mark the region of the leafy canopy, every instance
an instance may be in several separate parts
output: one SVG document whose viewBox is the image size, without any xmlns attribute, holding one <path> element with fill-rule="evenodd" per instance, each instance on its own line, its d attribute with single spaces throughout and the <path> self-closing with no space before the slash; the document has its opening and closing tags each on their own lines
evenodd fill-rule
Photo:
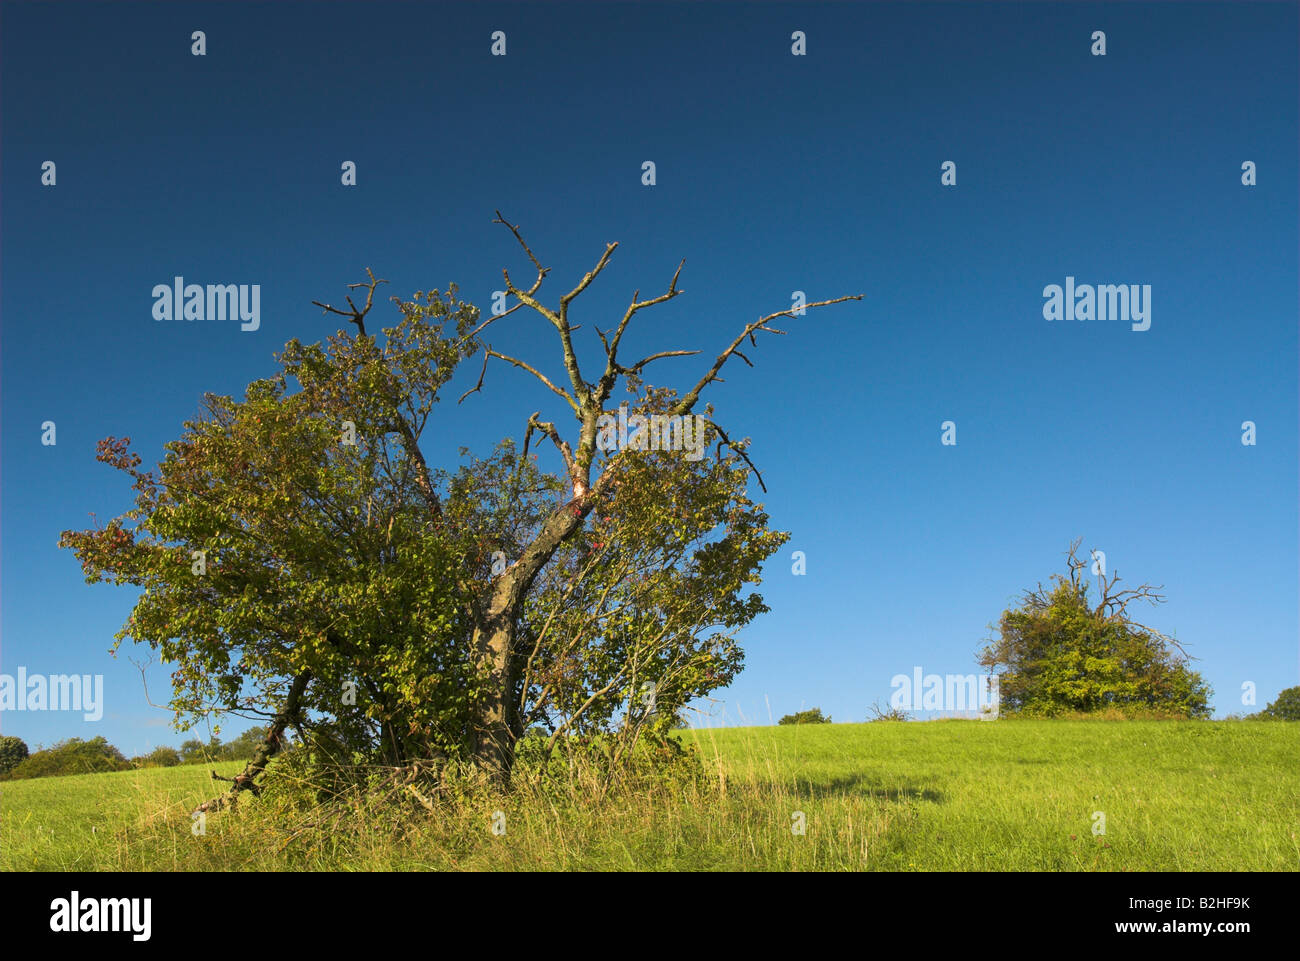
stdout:
<svg viewBox="0 0 1300 961">
<path fill-rule="evenodd" d="M 1047 717 L 1076 712 L 1092 713 L 1112 708 L 1131 713 L 1150 712 L 1187 717 L 1208 717 L 1210 691 L 1199 673 L 1188 669 L 1188 658 L 1171 638 L 1136 622 L 1128 611 L 1128 603 L 1139 598 L 1157 603 L 1164 598 L 1148 585 L 1122 592 L 1114 587 L 1120 578 L 1098 573 L 1097 604 L 1089 604 L 1089 582 L 1081 576 L 1084 564 L 1077 556 L 1077 540 L 1068 554 L 1069 575 L 1053 575 L 1054 586 L 1025 592 L 1019 607 L 1002 612 L 997 636 L 981 651 L 980 664 L 1000 675 L 1000 711 Z"/>
<path fill-rule="evenodd" d="M 529 546 L 571 491 L 569 471 L 548 471 L 506 439 L 481 458 L 462 448 L 457 468 L 430 467 L 419 439 L 458 364 L 475 351 L 476 308 L 457 300 L 455 287 L 398 303 L 402 320 L 379 335 L 338 333 L 319 345 L 291 341 L 278 357 L 280 372 L 249 385 L 242 399 L 206 394 L 201 417 L 188 421 L 155 470 L 143 471 L 126 438 L 101 441 L 99 459 L 131 477 L 136 506 L 103 527 L 63 533 L 61 544 L 75 550 L 88 579 L 140 587 L 140 599 L 116 639 L 147 643 L 174 667 L 171 706 L 182 728 L 213 712 L 265 717 L 279 710 L 295 679 L 307 679 L 293 722 L 333 756 L 402 761 L 466 755 L 471 745 L 474 704 L 489 679 L 471 648 L 477 609 L 495 579 Z M 519 724 L 546 731 L 548 749 L 602 732 L 665 734 L 682 705 L 730 682 L 743 662 L 734 634 L 767 607 L 755 592 L 760 566 L 788 537 L 767 528 L 767 514 L 748 497 L 744 441 L 723 446 L 711 428 L 705 455 L 694 461 L 674 451 L 610 450 L 597 453 L 602 468 L 618 472 L 598 505 L 529 582 L 511 655 Z M 671 410 L 676 395 L 634 381 L 630 410 L 646 414 Z"/>
<path fill-rule="evenodd" d="M 832 723 L 831 716 L 823 716 L 820 707 L 817 707 L 783 716 L 779 721 L 779 725 Z"/>
</svg>

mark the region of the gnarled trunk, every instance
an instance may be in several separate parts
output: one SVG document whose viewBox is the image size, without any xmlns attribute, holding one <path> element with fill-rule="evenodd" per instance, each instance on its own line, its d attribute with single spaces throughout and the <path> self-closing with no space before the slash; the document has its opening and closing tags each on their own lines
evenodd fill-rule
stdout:
<svg viewBox="0 0 1300 961">
<path fill-rule="evenodd" d="M 472 749 L 475 760 L 490 777 L 503 785 L 508 784 L 514 757 L 514 748 L 517 737 L 516 709 L 511 694 L 516 687 L 511 658 L 516 623 L 510 611 L 488 619 L 483 626 L 475 631 L 474 642 L 489 676 L 486 687 L 476 705 Z"/>
<path fill-rule="evenodd" d="M 503 786 L 508 785 L 514 758 L 515 743 L 523 733 L 516 700 L 518 682 L 514 645 L 518 622 L 528 591 L 537 575 L 564 541 L 581 527 L 595 500 L 578 497 L 554 511 L 520 558 L 497 579 L 480 622 L 474 631 L 472 644 L 480 665 L 487 673 L 485 685 L 474 707 L 471 735 L 471 749 L 475 760 L 486 773 Z"/>
</svg>

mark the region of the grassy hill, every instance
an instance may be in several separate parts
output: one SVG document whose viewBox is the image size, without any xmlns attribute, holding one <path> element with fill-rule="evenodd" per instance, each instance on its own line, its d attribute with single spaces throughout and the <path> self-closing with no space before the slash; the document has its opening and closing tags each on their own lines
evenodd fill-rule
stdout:
<svg viewBox="0 0 1300 961">
<path fill-rule="evenodd" d="M 169 834 L 177 828 L 189 835 L 188 814 L 197 804 L 219 792 L 208 772 L 215 769 L 224 776 L 231 776 L 244 768 L 244 762 L 226 762 L 210 766 L 196 765 L 0 782 L 0 870 L 90 871 L 112 869 L 147 869 L 145 865 L 133 864 L 128 852 L 122 849 L 126 831 L 166 825 Z M 156 865 L 160 869 L 172 869 L 172 865 Z"/>
<path fill-rule="evenodd" d="M 706 774 L 697 781 L 597 801 L 578 788 L 559 799 L 526 791 L 508 798 L 468 798 L 434 815 L 355 806 L 343 812 L 272 807 L 272 803 L 248 800 L 238 813 L 211 816 L 204 836 L 193 836 L 188 810 L 215 791 L 203 766 L 0 783 L 0 868 L 66 870 L 646 869 L 651 870 L 1300 870 L 1300 724 L 1254 722 L 997 721 L 767 727 L 682 732 L 683 740 L 698 747 Z M 492 833 L 493 813 L 504 812 L 505 834 Z M 1096 812 L 1104 815 L 1105 834 L 1093 834 Z M 237 763 L 219 767 L 224 775 L 241 768 Z"/>
</svg>

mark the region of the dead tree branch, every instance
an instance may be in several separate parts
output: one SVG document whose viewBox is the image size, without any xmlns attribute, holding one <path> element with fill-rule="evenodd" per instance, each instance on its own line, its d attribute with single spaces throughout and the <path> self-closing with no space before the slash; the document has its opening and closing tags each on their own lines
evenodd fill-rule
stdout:
<svg viewBox="0 0 1300 961">
<path fill-rule="evenodd" d="M 252 791 L 256 797 L 261 791 L 255 779 L 262 774 L 272 757 L 279 752 L 283 744 L 283 732 L 290 723 L 300 723 L 301 701 L 311 677 L 310 671 L 305 671 L 293 679 L 282 707 L 275 717 L 264 740 L 241 774 L 232 779 L 225 779 L 212 772 L 213 780 L 232 780 L 232 787 L 229 792 L 200 804 L 193 813 L 218 811 L 228 807 L 233 808 L 241 791 Z"/>
<path fill-rule="evenodd" d="M 345 297 L 350 309 L 346 311 L 318 301 L 312 301 L 313 304 L 322 308 L 324 312 L 330 312 L 344 317 L 356 325 L 360 336 L 366 336 L 364 321 L 373 304 L 374 292 L 378 285 L 389 283 L 383 279 L 376 279 L 371 269 L 367 268 L 369 282 L 361 282 L 348 285 L 348 290 L 367 289 L 365 305 L 358 309 L 350 296 Z"/>
<path fill-rule="evenodd" d="M 719 379 L 718 374 L 729 359 L 747 339 L 756 346 L 755 333 L 761 331 L 781 335 L 785 335 L 785 331 L 768 326 L 771 321 L 779 317 L 794 317 L 795 308 L 791 307 L 765 316 L 747 325 L 731 344 L 716 359 L 711 367 L 697 383 L 678 403 L 673 410 L 673 414 L 684 414 L 690 412 L 698 401 L 701 391 L 710 383 Z M 807 309 L 831 305 L 852 300 L 859 301 L 863 299 L 863 295 L 859 294 L 810 303 L 803 305 Z M 744 361 L 753 366 L 747 357 Z"/>
</svg>

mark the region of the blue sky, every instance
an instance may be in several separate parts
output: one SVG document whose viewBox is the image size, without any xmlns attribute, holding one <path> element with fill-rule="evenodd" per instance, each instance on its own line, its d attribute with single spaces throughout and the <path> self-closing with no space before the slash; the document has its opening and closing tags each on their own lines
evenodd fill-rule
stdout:
<svg viewBox="0 0 1300 961">
<path fill-rule="evenodd" d="M 55 547 L 59 532 L 129 508 L 127 485 L 93 456 L 98 438 L 128 434 L 151 463 L 208 391 L 234 394 L 274 369 L 272 355 L 288 338 L 318 339 L 336 327 L 310 301 L 335 301 L 371 267 L 401 296 L 451 283 L 486 310 L 504 265 L 522 277 L 527 265 L 492 212 L 500 207 L 549 267 L 552 301 L 593 265 L 607 241 L 621 241 L 612 265 L 574 306 L 575 321 L 607 327 L 635 290 L 660 291 L 683 256 L 682 297 L 640 317 L 625 352 L 692 348 L 715 354 L 752 318 L 787 306 L 795 289 L 813 300 L 861 292 L 866 299 L 790 322 L 708 395 L 733 435 L 748 435 L 771 492 L 762 500 L 791 541 L 769 564 L 762 589 L 773 610 L 742 634 L 748 661 L 717 720 L 761 722 L 815 704 L 839 721 L 862 720 L 898 673 L 971 673 L 988 625 L 1025 588 L 1061 569 L 1067 543 L 1081 535 L 1127 582 L 1156 581 L 1169 598 L 1147 621 L 1181 639 L 1214 688 L 1217 714 L 1241 710 L 1241 683 L 1258 685 L 1258 707 L 1298 680 L 1297 567 L 1297 8 L 1295 4 L 630 5 L 4 4 L 0 8 L 1 401 L 0 672 L 104 674 L 105 717 L 94 723 L 70 713 L 4 712 L 0 726 L 33 744 L 103 734 L 129 754 L 184 739 L 145 698 L 129 646 L 114 660 L 106 651 L 134 602 L 129 589 L 85 585 L 74 556 Z M 450 465 L 462 443 L 484 451 L 540 409 L 560 416 L 535 380 L 499 365 L 483 391 L 458 408 L 445 403 L 424 444 L 431 461 Z M 230 321 L 154 321 L 150 291 L 180 274 L 189 282 L 261 284 L 261 329 L 249 333 Z M 1042 289 L 1066 280 L 1152 285 L 1152 327 L 1137 333 L 1122 321 L 1045 321 Z M 493 346 L 562 373 L 549 331 L 518 311 Z M 661 362 L 654 382 L 685 388 L 700 376 L 705 358 Z M 167 669 L 148 670 L 153 701 L 166 701 Z M 599 349 L 590 326 L 577 335 L 592 363 Z M 490 56 L 492 31 L 507 32 L 507 56 Z M 940 163 L 957 163 L 957 186 L 940 186 Z M 206 31 L 207 56 L 191 56 L 191 31 Z M 358 164 L 357 187 L 339 184 L 344 160 Z M 940 445 L 942 421 L 957 422 L 957 446 Z M 1106 31 L 1107 56 L 1090 55 L 1092 31 Z M 57 186 L 40 185 L 43 161 L 57 162 Z M 807 56 L 791 56 L 792 31 L 807 33 Z M 43 421 L 57 422 L 57 446 L 40 444 Z M 1241 185 L 1242 162 L 1257 164 L 1258 186 Z M 1257 423 L 1257 445 L 1241 445 L 1242 421 Z M 791 551 L 806 553 L 807 575 L 791 574 Z M 657 185 L 640 183 L 644 160 L 657 164 Z"/>
</svg>

